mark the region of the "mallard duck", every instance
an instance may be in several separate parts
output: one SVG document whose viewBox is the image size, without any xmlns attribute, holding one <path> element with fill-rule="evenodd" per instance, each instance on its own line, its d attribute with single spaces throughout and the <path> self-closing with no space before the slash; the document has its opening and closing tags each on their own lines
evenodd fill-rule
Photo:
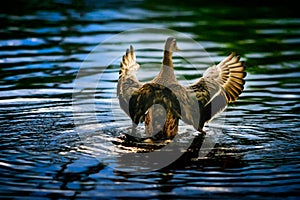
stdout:
<svg viewBox="0 0 300 200">
<path fill-rule="evenodd" d="M 201 78 L 193 84 L 185 87 L 179 84 L 174 73 L 174 69 L 172 59 L 173 52 L 178 50 L 176 39 L 172 37 L 168 37 L 165 43 L 162 65 L 160 72 L 153 80 L 148 83 L 143 84 L 138 81 L 137 76 L 139 65 L 136 61 L 134 49 L 131 45 L 127 50 L 121 62 L 117 90 L 120 106 L 133 121 L 133 130 L 140 122 L 145 122 L 145 130 L 149 135 L 156 134 L 150 138 L 160 138 L 171 139 L 178 133 L 178 123 L 180 119 L 186 123 L 191 125 L 201 133 L 205 134 L 203 127 L 205 123 L 210 121 L 215 115 L 223 111 L 229 103 L 235 102 L 238 97 L 242 92 L 244 87 L 244 78 L 246 75 L 244 62 L 240 61 L 240 57 L 232 53 L 218 64 L 210 67 L 206 70 Z"/>
</svg>

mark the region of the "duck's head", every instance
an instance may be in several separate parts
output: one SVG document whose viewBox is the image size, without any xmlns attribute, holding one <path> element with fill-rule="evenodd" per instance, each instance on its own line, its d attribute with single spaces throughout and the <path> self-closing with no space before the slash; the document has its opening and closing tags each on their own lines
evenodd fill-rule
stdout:
<svg viewBox="0 0 300 200">
<path fill-rule="evenodd" d="M 179 49 L 177 45 L 176 39 L 173 37 L 169 37 L 168 39 L 167 37 L 167 41 L 166 39 L 164 50 L 172 53 L 173 52 L 178 51 Z"/>
</svg>

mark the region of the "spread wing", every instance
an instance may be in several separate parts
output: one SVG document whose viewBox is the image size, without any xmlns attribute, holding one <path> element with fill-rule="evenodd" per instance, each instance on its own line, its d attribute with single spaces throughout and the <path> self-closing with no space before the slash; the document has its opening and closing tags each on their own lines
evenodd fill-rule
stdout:
<svg viewBox="0 0 300 200">
<path fill-rule="evenodd" d="M 240 62 L 240 57 L 235 55 L 235 53 L 231 53 L 230 55 L 217 65 L 212 66 L 206 70 L 202 78 L 192 85 L 187 87 L 186 90 L 185 99 L 182 100 L 183 111 L 182 116 L 183 121 L 194 126 L 197 130 L 201 131 L 205 123 L 211 119 L 217 114 L 225 109 L 228 103 L 231 103 L 235 101 L 244 89 L 244 78 L 246 75 L 244 62 Z M 195 109 L 195 101 L 197 101 L 198 106 L 199 110 Z M 199 111 L 200 115 L 197 113 L 195 113 Z"/>
<path fill-rule="evenodd" d="M 139 68 L 139 64 L 136 62 L 136 58 L 134 50 L 132 46 L 129 47 L 131 48 L 126 50 L 126 54 L 124 55 L 121 63 L 120 66 L 119 78 L 117 88 L 117 94 L 119 99 L 120 107 L 125 111 L 128 116 L 130 116 L 129 109 L 129 101 L 134 91 L 141 87 L 142 85 L 137 79 L 137 73 Z"/>
</svg>

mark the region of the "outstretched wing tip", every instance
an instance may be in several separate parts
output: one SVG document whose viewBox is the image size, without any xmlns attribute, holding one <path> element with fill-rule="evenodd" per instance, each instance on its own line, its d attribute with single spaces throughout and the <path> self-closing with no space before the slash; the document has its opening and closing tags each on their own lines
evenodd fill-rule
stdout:
<svg viewBox="0 0 300 200">
<path fill-rule="evenodd" d="M 117 86 L 117 95 L 119 99 L 121 109 L 122 108 L 129 116 L 128 106 L 129 108 L 129 101 L 131 96 L 133 92 L 142 86 L 142 85 L 138 80 L 136 76 L 136 74 L 139 68 L 139 64 L 136 61 L 134 50 L 132 45 L 130 45 L 126 50 L 126 52 L 122 57 L 120 64 L 119 78 Z"/>
<path fill-rule="evenodd" d="M 227 56 L 236 56 L 237 55 L 235 51 L 233 51 Z"/>
<path fill-rule="evenodd" d="M 230 59 L 223 63 L 219 63 L 222 65 L 222 72 L 227 71 L 229 72 L 229 77 L 228 75 L 225 79 L 223 76 L 222 86 L 224 89 L 226 93 L 228 103 L 232 103 L 235 102 L 240 95 L 244 89 L 245 80 L 243 79 L 245 78 L 247 74 L 245 71 L 246 67 L 245 65 L 245 61 L 240 61 L 240 55 L 235 55 Z"/>
<path fill-rule="evenodd" d="M 131 69 L 135 71 L 139 68 L 137 68 L 135 67 L 139 64 L 136 62 L 136 58 L 133 46 L 131 44 L 130 47 L 126 49 L 126 53 L 123 55 L 122 60 L 120 65 L 121 69 L 126 69 L 131 70 Z"/>
<path fill-rule="evenodd" d="M 245 61 L 240 61 L 240 56 L 236 52 L 232 52 L 218 64 L 209 68 L 204 72 L 204 76 L 202 78 L 203 82 L 199 81 L 194 85 L 207 85 L 212 84 L 212 85 L 216 84 L 220 85 L 218 87 L 222 88 L 226 95 L 226 99 L 227 103 L 235 102 L 244 89 L 245 80 L 244 79 L 247 74 L 245 71 L 246 66 L 245 65 Z M 206 92 L 214 94 L 213 89 L 211 88 Z M 213 96 L 212 94 L 208 96 Z"/>
</svg>

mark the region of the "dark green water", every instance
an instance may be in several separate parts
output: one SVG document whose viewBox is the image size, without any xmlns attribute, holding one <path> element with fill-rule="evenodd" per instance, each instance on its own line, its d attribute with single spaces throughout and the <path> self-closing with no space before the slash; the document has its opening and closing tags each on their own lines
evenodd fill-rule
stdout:
<svg viewBox="0 0 300 200">
<path fill-rule="evenodd" d="M 0 135 L 0 197 L 8 197 L 21 198 L 25 196 L 38 199 L 59 197 L 63 199 L 75 197 L 130 198 L 148 198 L 159 199 L 176 197 L 181 199 L 192 198 L 199 199 L 212 198 L 239 198 L 244 197 L 250 199 L 299 198 L 300 182 L 300 124 L 299 119 L 300 79 L 300 15 L 295 5 L 281 5 L 276 2 L 256 2 L 244 4 L 234 0 L 220 4 L 215 1 L 206 3 L 167 1 L 164 5 L 157 1 L 110 1 L 103 3 L 96 1 L 58 1 L 9 1 L 0 8 Z M 113 147 L 110 142 L 97 148 L 91 147 L 81 138 L 75 125 L 72 102 L 73 88 L 77 74 L 83 61 L 94 48 L 103 41 L 120 33 L 135 28 L 167 28 L 186 34 L 202 45 L 214 61 L 218 62 L 232 51 L 238 52 L 247 64 L 247 73 L 245 90 L 236 103 L 228 107 L 225 114 L 219 117 L 225 121 L 217 142 L 212 150 L 205 158 L 197 159 L 184 158 L 161 170 L 140 173 L 118 172 L 113 168 L 114 160 L 104 162 L 96 156 L 103 151 L 111 152 Z M 108 141 L 130 126 L 130 120 L 124 114 L 112 111 L 116 106 L 115 89 L 118 76 L 118 64 L 123 53 L 130 44 L 143 47 L 150 44 L 146 41 L 141 39 L 146 33 L 136 33 L 116 46 L 111 46 L 104 52 L 99 52 L 104 57 L 119 55 L 104 72 L 101 81 L 95 93 L 96 120 L 89 117 L 91 113 L 87 110 L 81 119 L 84 127 L 97 137 L 106 138 Z M 159 68 L 147 68 L 148 63 L 161 63 L 161 51 L 150 49 L 137 51 L 137 59 L 143 67 L 140 75 L 141 81 L 148 81 L 158 72 Z M 174 62 L 179 80 L 187 79 L 192 82 L 199 77 L 198 72 L 185 63 L 180 57 L 175 57 Z M 207 66 L 193 49 L 186 44 L 181 43 L 185 58 L 199 64 L 199 71 L 203 72 Z M 103 66 L 92 63 L 85 68 L 88 80 L 97 81 L 94 76 Z M 162 45 L 162 38 L 150 38 L 153 46 Z M 100 124 L 101 129 L 94 131 L 96 124 Z M 86 95 L 92 91 L 88 89 Z"/>
</svg>

